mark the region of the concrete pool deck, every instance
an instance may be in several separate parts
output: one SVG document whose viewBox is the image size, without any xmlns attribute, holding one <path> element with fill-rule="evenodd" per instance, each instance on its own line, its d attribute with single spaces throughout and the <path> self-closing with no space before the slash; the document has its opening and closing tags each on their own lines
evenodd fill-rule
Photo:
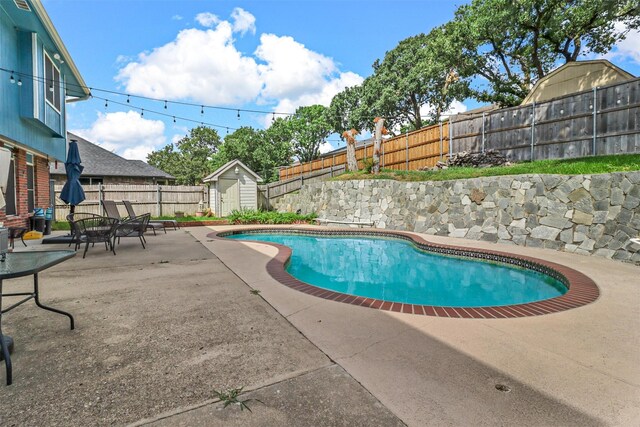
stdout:
<svg viewBox="0 0 640 427">
<path fill-rule="evenodd" d="M 277 251 L 267 244 L 210 239 L 209 230 L 192 228 L 191 233 L 252 288 L 259 290 L 261 296 L 325 353 L 408 425 L 551 425 L 634 425 L 640 417 L 640 268 L 630 264 L 554 251 L 424 235 L 426 241 L 508 252 L 536 257 L 569 266 L 591 277 L 598 285 L 601 295 L 594 303 L 568 311 L 541 316 L 513 319 L 459 319 L 430 317 L 383 311 L 324 300 L 290 289 L 275 281 L 266 271 L 266 264 Z M 217 231 L 240 227 L 208 227 Z M 510 392 L 499 391 L 496 387 L 507 386 Z"/>
<path fill-rule="evenodd" d="M 70 312 L 76 317 L 76 331 L 69 331 L 66 318 L 37 309 L 30 302 L 3 316 L 3 331 L 15 339 L 14 385 L 6 387 L 0 382 L 0 425 L 58 425 L 259 426 L 532 425 L 636 425 L 640 415 L 640 268 L 632 265 L 570 254 L 423 235 L 425 240 L 520 253 L 566 264 L 594 278 L 602 294 L 593 304 L 560 313 L 517 319 L 453 319 L 412 315 L 371 309 L 320 299 L 283 286 L 268 275 L 265 266 L 277 250 L 265 244 L 211 239 L 213 231 L 240 227 L 193 227 L 148 237 L 145 251 L 135 239 L 124 239 L 117 256 L 97 247 L 39 275 L 43 302 Z M 248 402 L 253 412 L 241 411 L 235 405 L 224 410 L 212 390 L 245 386 L 241 399 L 260 399 Z M 29 282 L 28 278 L 5 281 L 5 292 L 13 292 Z M 43 245 L 30 240 L 27 250 L 67 249 L 66 245 Z M 4 381 L 4 366 L 0 363 L 0 381 Z"/>
</svg>

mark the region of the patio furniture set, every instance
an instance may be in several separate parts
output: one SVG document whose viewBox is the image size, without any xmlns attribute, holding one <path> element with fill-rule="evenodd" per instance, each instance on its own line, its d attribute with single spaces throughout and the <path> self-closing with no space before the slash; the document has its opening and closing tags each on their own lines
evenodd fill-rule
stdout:
<svg viewBox="0 0 640 427">
<path fill-rule="evenodd" d="M 67 219 L 70 225 L 72 239 L 69 245 L 74 244 L 77 251 L 84 244 L 83 258 L 85 258 L 89 245 L 95 246 L 95 243 L 104 243 L 106 250 L 110 250 L 116 255 L 115 247 L 122 237 L 138 237 L 144 250 L 146 241 L 144 234 L 150 228 L 156 235 L 156 229 L 162 228 L 166 234 L 165 224 L 171 224 L 176 230 L 178 226 L 177 221 L 172 220 L 160 221 L 151 221 L 148 213 L 137 216 L 130 201 L 123 201 L 128 213 L 128 217 L 121 217 L 116 202 L 111 200 L 102 200 L 101 203 L 106 216 L 89 213 L 77 213 L 68 215 Z"/>
</svg>

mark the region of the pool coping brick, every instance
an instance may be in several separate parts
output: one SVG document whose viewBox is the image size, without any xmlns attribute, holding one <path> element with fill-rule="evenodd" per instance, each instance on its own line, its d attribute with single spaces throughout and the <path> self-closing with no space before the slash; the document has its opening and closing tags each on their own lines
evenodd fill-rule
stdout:
<svg viewBox="0 0 640 427">
<path fill-rule="evenodd" d="M 396 238 L 412 242 L 419 249 L 430 252 L 473 259 L 485 260 L 520 267 L 550 275 L 563 283 L 569 289 L 566 293 L 557 297 L 528 303 L 498 306 L 476 307 L 449 307 L 412 304 L 381 300 L 342 293 L 322 288 L 303 282 L 292 276 L 285 270 L 291 256 L 291 249 L 283 245 L 262 241 L 258 242 L 277 248 L 278 252 L 267 264 L 267 271 L 275 280 L 292 289 L 323 299 L 369 308 L 408 314 L 455 318 L 498 319 L 538 316 L 560 312 L 584 306 L 593 302 L 599 298 L 600 292 L 595 282 L 581 272 L 560 264 L 532 257 L 491 250 L 483 250 L 453 245 L 435 244 L 426 240 L 420 236 L 409 232 L 368 229 L 355 229 L 329 228 L 321 230 L 309 228 L 278 228 L 259 227 L 255 228 L 234 229 L 211 233 L 207 236 L 216 239 L 223 239 L 229 235 L 244 233 L 248 234 L 270 232 L 334 236 L 355 236 Z"/>
</svg>

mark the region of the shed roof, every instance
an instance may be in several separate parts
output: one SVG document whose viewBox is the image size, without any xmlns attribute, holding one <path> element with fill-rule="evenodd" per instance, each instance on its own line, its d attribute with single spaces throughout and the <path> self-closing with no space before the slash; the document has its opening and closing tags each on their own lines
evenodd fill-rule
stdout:
<svg viewBox="0 0 640 427">
<path fill-rule="evenodd" d="M 76 140 L 80 154 L 81 160 L 84 167 L 82 176 L 109 176 L 140 177 L 167 179 L 175 179 L 175 177 L 140 160 L 128 160 L 68 131 L 67 135 L 69 140 Z M 57 168 L 55 164 L 50 164 L 50 173 L 53 175 L 66 175 L 64 163 L 58 163 Z"/>
<path fill-rule="evenodd" d="M 203 182 L 210 182 L 217 181 L 220 176 L 225 172 L 233 167 L 237 166 L 237 165 L 242 167 L 250 174 L 259 182 L 264 180 L 243 163 L 239 160 L 236 159 L 228 162 L 212 173 L 203 179 Z"/>
<path fill-rule="evenodd" d="M 589 90 L 595 87 L 605 86 L 623 81 L 631 80 L 636 78 L 631 74 L 607 60 L 603 59 L 591 60 L 575 61 L 564 64 L 546 75 L 537 81 L 521 104 L 522 105 L 528 104 L 534 101 L 540 102 L 577 92 Z"/>
</svg>

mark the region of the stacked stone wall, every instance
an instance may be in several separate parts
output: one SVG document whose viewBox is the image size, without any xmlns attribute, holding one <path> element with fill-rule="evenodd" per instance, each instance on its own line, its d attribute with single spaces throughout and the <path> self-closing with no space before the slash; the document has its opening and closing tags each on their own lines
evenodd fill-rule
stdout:
<svg viewBox="0 0 640 427">
<path fill-rule="evenodd" d="M 526 175 L 478 178 L 465 180 L 430 182 L 404 182 L 384 180 L 328 181 L 305 185 L 298 193 L 286 195 L 273 204 L 278 211 L 316 213 L 319 217 L 343 221 L 374 221 L 377 228 L 407 230 L 423 233 L 533 247 L 540 247 L 588 255 L 593 255 L 640 264 L 640 246 L 629 240 L 640 236 L 640 171 L 623 173 L 567 176 L 561 175 Z"/>
</svg>

